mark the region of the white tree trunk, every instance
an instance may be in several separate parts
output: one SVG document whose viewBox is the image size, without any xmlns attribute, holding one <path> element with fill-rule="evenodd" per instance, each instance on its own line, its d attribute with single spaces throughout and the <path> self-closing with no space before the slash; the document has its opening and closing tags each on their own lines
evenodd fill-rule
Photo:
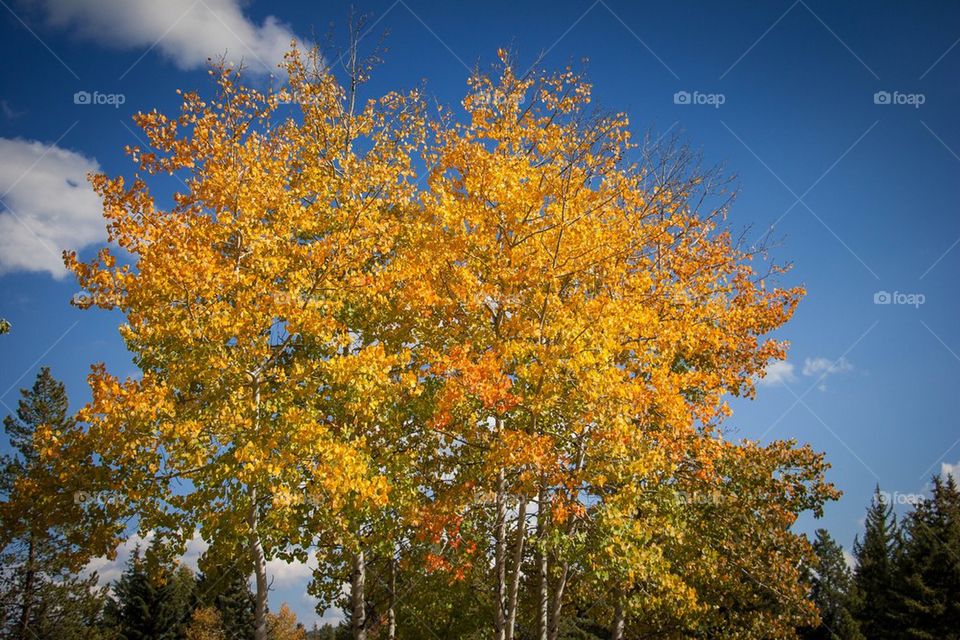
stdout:
<svg viewBox="0 0 960 640">
<path fill-rule="evenodd" d="M 618 603 L 615 608 L 611 634 L 611 640 L 623 640 L 625 628 L 625 619 L 622 604 Z"/>
<path fill-rule="evenodd" d="M 537 552 L 538 576 L 537 621 L 537 640 L 548 640 L 548 605 L 549 601 L 548 568 L 547 550 L 545 549 L 547 520 L 549 516 L 549 507 L 545 479 L 541 477 L 541 483 L 538 498 L 537 527 L 538 548 Z"/>
<path fill-rule="evenodd" d="M 396 558 L 391 555 L 389 571 L 389 598 L 388 621 L 388 640 L 395 640 L 396 636 Z"/>
<path fill-rule="evenodd" d="M 354 640 L 366 640 L 366 619 L 365 586 L 365 555 L 362 549 L 353 555 L 353 566 L 351 586 L 351 624 Z"/>
<path fill-rule="evenodd" d="M 254 488 L 251 493 L 251 504 L 248 516 L 248 523 L 250 530 L 250 550 L 254 567 L 256 587 L 254 616 L 255 628 L 254 636 L 255 640 L 267 640 L 266 618 L 267 608 L 268 590 L 265 554 L 258 531 L 257 492 Z"/>
<path fill-rule="evenodd" d="M 501 469 L 498 474 L 496 494 L 495 554 L 496 588 L 494 608 L 494 640 L 505 640 L 505 617 L 504 613 L 506 573 L 505 569 L 506 559 L 506 517 L 505 472 Z"/>
<path fill-rule="evenodd" d="M 521 495 L 519 502 L 516 531 L 517 535 L 515 543 L 510 586 L 508 596 L 508 616 L 505 635 L 506 640 L 514 640 L 518 605 L 519 584 L 526 534 L 526 516 L 527 498 Z"/>
</svg>

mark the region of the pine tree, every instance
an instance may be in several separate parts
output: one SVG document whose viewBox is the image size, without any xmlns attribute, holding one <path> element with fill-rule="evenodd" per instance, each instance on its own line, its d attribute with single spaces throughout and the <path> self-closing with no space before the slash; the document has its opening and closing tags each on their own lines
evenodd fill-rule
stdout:
<svg viewBox="0 0 960 640">
<path fill-rule="evenodd" d="M 114 587 L 114 597 L 108 612 L 109 622 L 117 631 L 121 640 L 183 640 L 193 607 L 192 586 L 187 581 L 193 582 L 192 572 L 162 564 L 155 566 L 153 557 L 155 549 L 149 549 L 147 554 L 149 559 L 142 557 L 138 546 L 128 562 L 126 570 Z"/>
<path fill-rule="evenodd" d="M 894 592 L 897 583 L 895 561 L 899 548 L 900 533 L 892 508 L 877 485 L 872 503 L 868 508 L 863 539 L 856 539 L 854 543 L 854 554 L 857 564 L 854 576 L 856 591 L 856 615 L 863 633 L 868 640 L 901 639 L 897 619 Z"/>
<path fill-rule="evenodd" d="M 812 599 L 816 605 L 820 615 L 820 623 L 817 627 L 804 630 L 803 637 L 807 640 L 864 640 L 858 624 L 852 613 L 853 603 L 853 575 L 844 558 L 842 549 L 824 529 L 817 529 L 813 547 L 819 565 L 811 571 Z"/>
<path fill-rule="evenodd" d="M 200 560 L 202 572 L 197 584 L 197 595 L 200 605 L 213 607 L 218 611 L 227 637 L 233 640 L 254 640 L 254 612 L 255 600 L 249 584 L 249 572 L 244 569 L 249 565 L 244 561 L 241 550 L 226 548 L 215 541 Z"/>
<path fill-rule="evenodd" d="M 64 385 L 45 367 L 40 370 L 32 387 L 22 390 L 16 416 L 7 416 L 3 423 L 13 453 L 0 458 L 0 583 L 3 610 L 0 616 L 0 634 L 6 637 L 28 640 L 81 637 L 95 627 L 105 600 L 105 594 L 96 587 L 96 574 L 80 578 L 70 574 L 79 567 L 71 534 L 74 524 L 63 505 L 75 508 L 72 496 L 46 494 L 38 488 L 49 484 L 50 470 L 41 460 L 34 446 L 34 434 L 40 428 L 56 433 L 72 429 L 75 423 L 68 413 L 69 403 Z M 58 514 L 65 517 L 56 520 L 50 517 Z"/>
<path fill-rule="evenodd" d="M 945 479 L 933 477 L 932 497 L 916 505 L 904 522 L 904 548 L 899 560 L 900 583 L 898 596 L 900 617 L 904 630 L 903 637 L 930 640 L 947 640 L 960 638 L 960 491 L 954 478 L 949 476 Z"/>
<path fill-rule="evenodd" d="M 37 594 L 33 618 L 30 628 L 30 639 L 35 640 L 104 640 L 113 638 L 112 631 L 103 624 L 103 612 L 106 601 L 106 590 L 98 587 L 98 575 L 93 574 L 85 576 L 65 575 L 60 579 L 42 584 Z"/>
</svg>

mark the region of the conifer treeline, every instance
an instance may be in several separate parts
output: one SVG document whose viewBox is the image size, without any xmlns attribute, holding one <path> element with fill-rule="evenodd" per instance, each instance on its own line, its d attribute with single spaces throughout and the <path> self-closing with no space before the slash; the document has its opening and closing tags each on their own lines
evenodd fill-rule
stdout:
<svg viewBox="0 0 960 640">
<path fill-rule="evenodd" d="M 897 640 L 905 639 L 946 640 L 960 638 L 960 491 L 954 476 L 933 477 L 930 497 L 916 501 L 911 510 L 898 521 L 889 498 L 878 487 L 867 511 L 864 534 L 853 543 L 854 569 L 849 568 L 840 547 L 825 530 L 818 530 L 814 546 L 821 565 L 811 570 L 812 596 L 821 614 L 821 624 L 817 628 L 804 630 L 802 636 L 808 640 Z"/>
</svg>

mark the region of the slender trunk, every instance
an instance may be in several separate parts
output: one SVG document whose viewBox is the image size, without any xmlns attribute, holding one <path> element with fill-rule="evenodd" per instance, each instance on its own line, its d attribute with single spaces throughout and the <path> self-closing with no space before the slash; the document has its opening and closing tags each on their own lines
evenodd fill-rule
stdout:
<svg viewBox="0 0 960 640">
<path fill-rule="evenodd" d="M 570 566 L 568 559 L 563 561 L 562 567 L 555 583 L 551 601 L 548 620 L 549 620 L 548 640 L 558 640 L 559 636 L 561 618 L 565 588 L 569 578 Z M 565 532 L 568 539 L 573 539 L 577 531 L 577 520 L 568 520 Z M 574 469 L 579 470 L 583 467 L 586 450 L 582 441 Z"/>
<path fill-rule="evenodd" d="M 546 546 L 547 524 L 549 516 L 549 509 L 546 482 L 545 478 L 541 475 L 538 499 L 537 526 L 538 548 L 537 554 L 538 568 L 537 636 L 537 640 L 548 640 L 548 597 L 549 589 L 548 580 L 549 576 L 548 559 Z"/>
<path fill-rule="evenodd" d="M 390 560 L 389 571 L 389 597 L 388 620 L 388 640 L 395 640 L 396 634 L 396 558 L 392 555 Z"/>
<path fill-rule="evenodd" d="M 33 592 L 34 592 L 36 553 L 34 536 L 32 532 L 29 534 L 28 553 L 25 570 L 23 588 L 23 600 L 21 612 L 21 617 L 18 627 L 18 637 L 22 640 L 29 640 L 28 635 L 32 635 L 29 631 L 29 627 L 33 604 Z"/>
<path fill-rule="evenodd" d="M 265 554 L 258 531 L 257 490 L 253 489 L 251 493 L 251 503 L 248 515 L 248 523 L 250 530 L 250 550 L 254 567 L 256 587 L 254 614 L 254 640 L 266 640 L 267 636 L 266 618 L 268 590 Z"/>
<path fill-rule="evenodd" d="M 514 640 L 518 603 L 519 584 L 526 534 L 526 520 L 527 498 L 523 495 L 519 500 L 517 523 L 517 538 L 515 543 L 511 579 L 508 597 L 508 616 L 505 636 L 506 640 Z"/>
<path fill-rule="evenodd" d="M 365 554 L 362 549 L 353 555 L 353 567 L 351 585 L 351 626 L 354 640 L 366 640 L 366 625 L 365 578 Z"/>
<path fill-rule="evenodd" d="M 611 633 L 611 640 L 623 640 L 625 628 L 625 617 L 622 602 L 618 600 L 617 604 L 615 605 Z"/>
<path fill-rule="evenodd" d="M 250 539 L 250 552 L 254 568 L 256 588 L 254 612 L 254 640 L 267 640 L 267 629 L 266 618 L 268 602 L 268 589 L 265 553 L 259 533 L 258 491 L 256 487 L 252 487 L 250 491 L 250 506 L 247 516 Z M 256 432 L 259 428 L 260 393 L 258 375 L 253 375 L 252 387 L 254 410 L 253 424 Z"/>
<path fill-rule="evenodd" d="M 505 576 L 506 544 L 506 520 L 505 473 L 502 468 L 498 473 L 496 495 L 495 557 L 496 585 L 496 590 L 494 608 L 494 622 L 495 640 L 505 640 L 505 626 L 504 607 L 506 574 Z"/>
<path fill-rule="evenodd" d="M 549 625 L 548 640 L 558 640 L 560 628 L 560 624 L 563 600 L 563 596 L 569 573 L 569 563 L 565 561 L 562 566 L 559 577 L 554 587 L 549 615 Z"/>
</svg>

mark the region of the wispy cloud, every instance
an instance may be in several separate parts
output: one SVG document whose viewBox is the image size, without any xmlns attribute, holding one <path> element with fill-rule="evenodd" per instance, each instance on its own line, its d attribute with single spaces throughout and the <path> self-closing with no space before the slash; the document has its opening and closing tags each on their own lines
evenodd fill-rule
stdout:
<svg viewBox="0 0 960 640">
<path fill-rule="evenodd" d="M 853 364 L 843 357 L 835 360 L 820 356 L 818 357 L 805 359 L 802 374 L 808 377 L 817 377 L 817 389 L 823 392 L 827 390 L 826 379 L 831 376 L 852 371 L 854 368 Z"/>
<path fill-rule="evenodd" d="M 16 110 L 7 99 L 0 99 L 0 114 L 2 114 L 3 118 L 7 120 L 14 120 L 22 116 L 26 112 Z"/>
<path fill-rule="evenodd" d="M 805 358 L 802 372 L 804 376 L 810 376 L 831 375 L 846 372 L 853 370 L 853 365 L 847 359 L 842 357 L 836 361 L 825 357 Z"/>
<path fill-rule="evenodd" d="M 757 381 L 757 384 L 763 386 L 781 386 L 787 383 L 793 382 L 797 379 L 794 370 L 794 365 L 786 361 L 774 361 L 767 366 L 765 370 L 765 375 Z"/>
<path fill-rule="evenodd" d="M 826 379 L 831 376 L 852 371 L 854 367 L 850 361 L 843 357 L 836 360 L 821 356 L 806 358 L 799 373 L 804 377 L 817 378 L 817 388 L 822 391 L 826 390 Z M 795 382 L 799 379 L 795 365 L 787 361 L 773 361 L 766 367 L 764 377 L 757 380 L 757 385 L 770 387 L 781 386 Z"/>
</svg>

